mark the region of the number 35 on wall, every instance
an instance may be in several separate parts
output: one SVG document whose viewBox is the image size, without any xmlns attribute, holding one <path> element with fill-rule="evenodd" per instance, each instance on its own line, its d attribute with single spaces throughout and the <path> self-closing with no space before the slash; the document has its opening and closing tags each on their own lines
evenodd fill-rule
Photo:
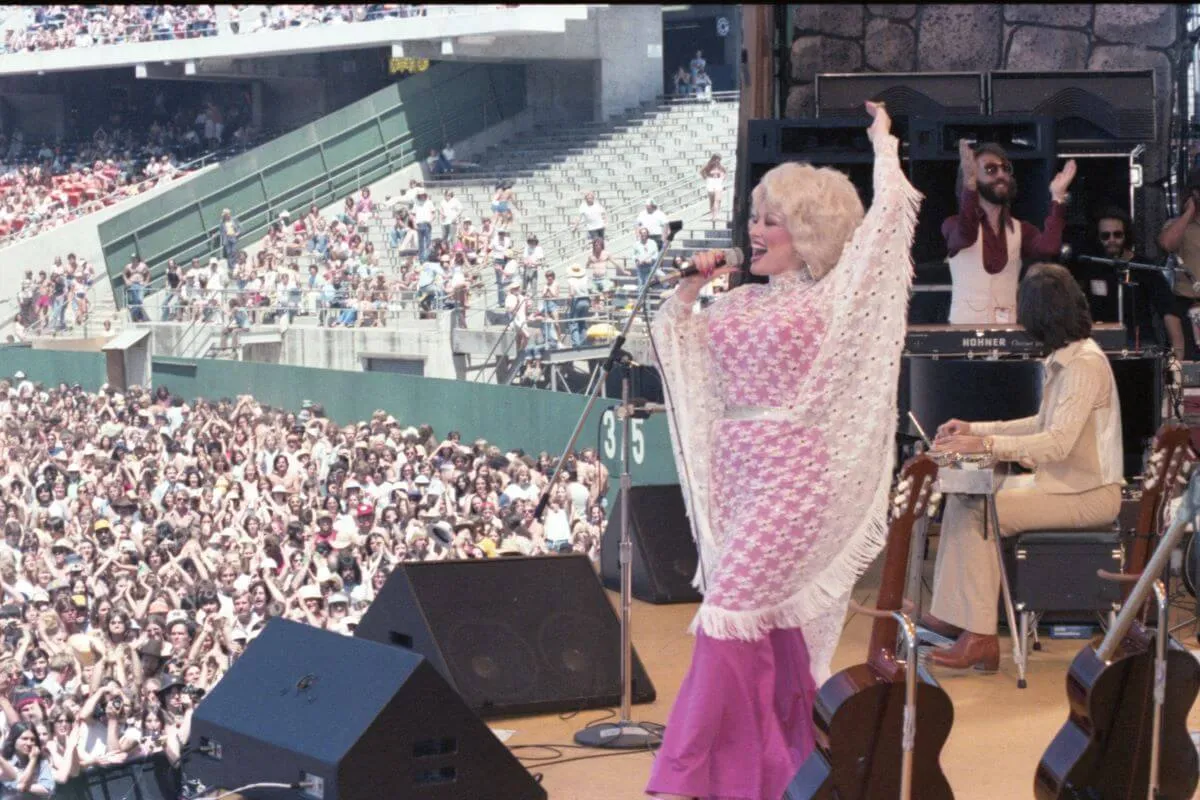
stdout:
<svg viewBox="0 0 1200 800">
<path fill-rule="evenodd" d="M 603 412 L 601 419 L 601 446 L 603 458 L 610 461 L 620 461 L 620 448 L 621 426 L 616 417 L 614 410 L 608 409 Z M 640 465 L 644 463 L 646 449 L 643 428 L 643 420 L 633 419 L 630 426 L 630 446 L 631 456 L 634 464 Z"/>
</svg>

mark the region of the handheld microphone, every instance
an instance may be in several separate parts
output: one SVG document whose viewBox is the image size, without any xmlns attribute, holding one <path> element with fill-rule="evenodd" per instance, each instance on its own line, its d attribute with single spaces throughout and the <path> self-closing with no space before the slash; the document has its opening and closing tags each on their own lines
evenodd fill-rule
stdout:
<svg viewBox="0 0 1200 800">
<path fill-rule="evenodd" d="M 740 268 L 744 262 L 744 252 L 735 248 L 709 251 L 717 257 L 715 268 L 729 267 Z M 695 266 L 690 264 L 684 268 L 676 272 L 658 278 L 658 284 L 672 283 L 684 278 L 700 275 L 702 271 Z"/>
</svg>

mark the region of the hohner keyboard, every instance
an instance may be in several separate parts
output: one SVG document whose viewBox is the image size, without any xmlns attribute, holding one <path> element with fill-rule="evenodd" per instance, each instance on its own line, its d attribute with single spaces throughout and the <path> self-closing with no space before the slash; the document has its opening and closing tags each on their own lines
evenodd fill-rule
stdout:
<svg viewBox="0 0 1200 800">
<path fill-rule="evenodd" d="M 1043 347 L 1031 337 L 1018 325 L 1001 325 L 944 324 L 940 325 L 910 325 L 907 330 L 904 354 L 909 356 L 982 358 L 997 357 L 1015 357 L 1038 358 L 1045 355 Z M 1103 351 L 1110 352 L 1121 352 L 1128 349 L 1125 327 L 1116 323 L 1098 323 L 1093 325 L 1092 337 Z"/>
</svg>

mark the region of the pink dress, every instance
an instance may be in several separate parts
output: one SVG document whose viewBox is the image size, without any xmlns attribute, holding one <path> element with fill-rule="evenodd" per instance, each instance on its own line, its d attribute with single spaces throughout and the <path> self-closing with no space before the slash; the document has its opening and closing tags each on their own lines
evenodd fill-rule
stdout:
<svg viewBox="0 0 1200 800">
<path fill-rule="evenodd" d="M 653 325 L 670 406 L 672 439 L 700 557 L 697 584 L 706 594 L 694 624 L 697 635 L 692 664 L 669 718 L 664 743 L 654 764 L 647 791 L 721 800 L 778 800 L 813 747 L 812 706 L 818 684 L 826 678 L 853 583 L 883 546 L 896 419 L 895 394 L 911 270 L 909 253 L 919 197 L 900 172 L 894 136 L 876 141 L 875 202 L 831 273 L 816 283 L 803 271 L 773 277 L 768 285 L 740 286 L 697 315 L 670 299 Z"/>
<path fill-rule="evenodd" d="M 825 464 L 825 445 L 817 431 L 787 420 L 754 419 L 756 412 L 785 406 L 812 364 L 812 356 L 824 333 L 823 309 L 813 305 L 802 272 L 774 278 L 768 286 L 750 285 L 734 293 L 712 313 L 707 329 L 707 347 L 729 416 L 716 422 L 713 436 L 724 444 L 712 469 L 715 525 L 754 538 L 762 557 L 787 565 L 791 549 L 820 534 L 822 515 L 796 516 L 800 496 L 819 479 Z M 699 632 L 692 666 L 669 718 L 668 731 L 688 731 L 684 736 L 671 736 L 656 760 L 649 790 L 702 797 L 739 798 L 778 798 L 813 746 L 811 716 L 815 689 L 802 630 L 778 629 L 755 641 L 718 640 Z M 737 590 L 745 572 L 735 564 L 714 572 L 705 599 L 745 611 L 746 599 Z M 775 594 L 782 588 L 785 570 L 770 573 L 763 588 Z M 703 757 L 714 748 L 737 755 L 726 760 Z M 758 475 L 757 489 L 749 493 L 742 484 L 748 475 Z M 727 702 L 711 702 L 717 696 L 728 698 Z M 738 419 L 740 409 L 751 418 Z"/>
</svg>

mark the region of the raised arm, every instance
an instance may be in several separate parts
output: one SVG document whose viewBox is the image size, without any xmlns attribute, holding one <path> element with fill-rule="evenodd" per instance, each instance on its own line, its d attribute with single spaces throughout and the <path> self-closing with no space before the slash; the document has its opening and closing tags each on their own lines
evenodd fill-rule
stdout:
<svg viewBox="0 0 1200 800">
<path fill-rule="evenodd" d="M 883 106 L 867 102 L 867 109 L 874 119 L 867 131 L 875 150 L 874 174 L 874 196 L 871 205 L 851 242 L 841 256 L 841 264 L 830 274 L 836 284 L 845 291 L 880 289 L 902 285 L 907 292 L 912 270 L 910 251 L 917 213 L 922 196 L 908 181 L 901 167 L 898 154 L 899 142 L 890 132 L 890 120 Z"/>
</svg>

